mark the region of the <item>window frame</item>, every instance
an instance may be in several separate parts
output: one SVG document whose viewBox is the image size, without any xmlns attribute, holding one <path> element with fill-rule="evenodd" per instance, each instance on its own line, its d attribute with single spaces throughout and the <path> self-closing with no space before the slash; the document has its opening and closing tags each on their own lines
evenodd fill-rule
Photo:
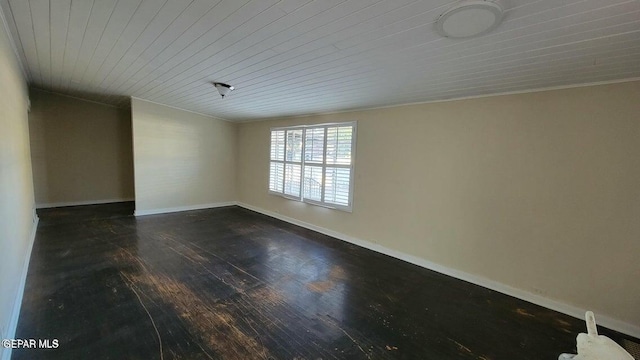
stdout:
<svg viewBox="0 0 640 360">
<path fill-rule="evenodd" d="M 267 185 L 268 194 L 279 196 L 284 198 L 317 206 L 349 212 L 353 211 L 355 165 L 357 133 L 357 121 L 349 121 L 347 122 L 338 122 L 307 125 L 302 125 L 275 127 L 270 128 L 269 137 L 269 171 Z M 306 136 L 306 129 L 323 128 L 324 130 L 323 159 L 322 163 L 313 162 L 309 162 L 309 166 L 322 167 L 322 174 L 321 201 L 310 199 L 304 197 L 304 179 L 306 159 L 305 158 Z M 339 164 L 327 164 L 327 128 L 334 127 L 343 127 L 346 126 L 352 126 L 351 151 L 351 160 L 349 165 Z M 349 180 L 349 194 L 348 205 L 343 205 L 324 202 L 326 170 L 328 167 L 333 168 L 345 168 L 350 169 Z M 302 138 L 301 159 L 300 163 L 286 160 L 287 136 L 286 130 L 299 130 L 302 129 Z M 286 169 L 287 164 L 301 164 L 300 187 L 300 195 L 297 197 L 285 193 Z M 275 131 L 285 131 L 284 138 L 285 138 L 284 149 L 285 155 L 282 161 L 271 159 L 271 134 Z M 283 163 L 283 192 L 272 191 L 270 187 L 271 173 L 271 163 Z"/>
</svg>

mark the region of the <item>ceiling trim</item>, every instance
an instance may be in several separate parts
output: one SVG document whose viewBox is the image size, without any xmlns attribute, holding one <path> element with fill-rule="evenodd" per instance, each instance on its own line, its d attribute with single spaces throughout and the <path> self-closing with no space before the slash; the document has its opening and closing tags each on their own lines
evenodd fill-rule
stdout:
<svg viewBox="0 0 640 360">
<path fill-rule="evenodd" d="M 77 100 L 88 102 L 101 105 L 119 109 L 126 109 L 126 107 L 117 106 L 112 104 L 105 103 L 80 97 L 67 94 L 59 92 L 48 90 L 43 89 L 41 88 L 30 86 L 29 89 L 41 92 L 43 92 L 59 96 L 70 98 Z"/>
<path fill-rule="evenodd" d="M 233 123 L 241 122 L 227 119 L 221 117 L 203 113 L 174 106 L 162 103 L 149 100 L 133 96 L 130 96 L 131 99 L 134 99 L 144 101 L 150 103 L 167 107 L 183 111 L 188 112 L 202 116 L 215 119 Z"/>
<path fill-rule="evenodd" d="M 247 123 L 281 119 L 305 118 L 315 116 L 366 111 L 399 107 L 425 104 L 449 102 L 465 100 L 470 100 L 490 97 L 494 97 L 541 92 L 576 88 L 596 86 L 622 83 L 640 81 L 640 77 L 627 78 L 612 80 L 555 86 L 521 90 L 469 96 L 445 99 L 424 101 L 374 107 L 359 108 L 355 109 L 316 113 L 301 115 L 293 115 L 287 116 L 240 120 L 235 121 L 241 123 Z"/>
<path fill-rule="evenodd" d="M 22 61 L 22 59 L 19 54 L 18 48 L 17 48 L 15 40 L 14 40 L 7 20 L 1 6 L 0 7 L 0 17 L 3 27 L 5 31 L 11 47 L 16 58 L 26 83 L 29 83 L 30 79 L 25 66 Z"/>
</svg>

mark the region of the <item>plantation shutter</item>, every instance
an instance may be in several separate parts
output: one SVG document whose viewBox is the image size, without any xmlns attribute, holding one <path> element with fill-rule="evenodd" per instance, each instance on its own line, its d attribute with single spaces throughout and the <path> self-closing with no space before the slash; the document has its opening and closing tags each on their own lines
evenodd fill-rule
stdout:
<svg viewBox="0 0 640 360">
<path fill-rule="evenodd" d="M 272 129 L 271 136 L 271 156 L 269 180 L 269 188 L 270 192 L 313 204 L 350 211 L 352 203 L 352 191 L 355 133 L 355 123 L 343 123 L 279 129 Z"/>
</svg>

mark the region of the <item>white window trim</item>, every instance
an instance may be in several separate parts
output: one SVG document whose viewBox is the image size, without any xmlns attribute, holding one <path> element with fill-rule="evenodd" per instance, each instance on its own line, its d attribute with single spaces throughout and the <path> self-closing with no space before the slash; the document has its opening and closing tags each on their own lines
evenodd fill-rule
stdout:
<svg viewBox="0 0 640 360">
<path fill-rule="evenodd" d="M 267 181 L 267 189 L 269 194 L 279 196 L 288 199 L 326 208 L 339 210 L 351 213 L 353 211 L 354 183 L 355 166 L 357 133 L 357 121 L 350 122 L 341 122 L 291 126 L 271 128 L 269 134 L 270 143 L 269 150 L 271 146 L 271 133 L 274 131 L 285 131 L 285 143 L 284 148 L 286 160 L 286 130 L 290 130 L 303 129 L 301 169 L 300 196 L 296 197 L 284 193 L 284 182 L 282 193 L 270 190 L 269 181 Z M 306 129 L 317 128 L 325 128 L 337 126 L 349 126 L 350 124 L 353 128 L 351 147 L 351 165 L 332 164 L 328 167 L 350 168 L 349 189 L 349 206 L 337 205 L 314 200 L 303 198 L 304 185 L 305 153 L 305 143 Z M 322 166 L 323 170 L 322 176 L 323 180 L 322 193 L 322 197 L 324 200 L 324 193 L 325 189 L 324 182 L 326 167 L 326 147 L 327 137 L 325 131 L 323 151 L 323 160 L 322 164 L 312 163 L 313 166 Z M 269 152 L 269 164 L 275 162 L 284 164 L 283 182 L 286 175 L 286 163 L 298 164 L 296 162 L 275 160 L 271 160 L 270 149 Z"/>
</svg>

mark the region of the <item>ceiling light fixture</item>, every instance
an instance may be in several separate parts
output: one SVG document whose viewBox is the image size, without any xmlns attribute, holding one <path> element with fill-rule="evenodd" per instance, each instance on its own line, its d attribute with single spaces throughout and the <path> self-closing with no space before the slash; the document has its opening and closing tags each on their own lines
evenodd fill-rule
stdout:
<svg viewBox="0 0 640 360">
<path fill-rule="evenodd" d="M 236 88 L 233 86 L 223 83 L 214 82 L 213 84 L 220 94 L 222 98 L 223 98 Z"/>
<path fill-rule="evenodd" d="M 495 2 L 482 0 L 465 0 L 455 5 L 440 16 L 436 22 L 436 30 L 440 35 L 450 38 L 468 38 L 483 35 L 495 29 L 500 23 L 503 17 L 503 8 Z"/>
</svg>

